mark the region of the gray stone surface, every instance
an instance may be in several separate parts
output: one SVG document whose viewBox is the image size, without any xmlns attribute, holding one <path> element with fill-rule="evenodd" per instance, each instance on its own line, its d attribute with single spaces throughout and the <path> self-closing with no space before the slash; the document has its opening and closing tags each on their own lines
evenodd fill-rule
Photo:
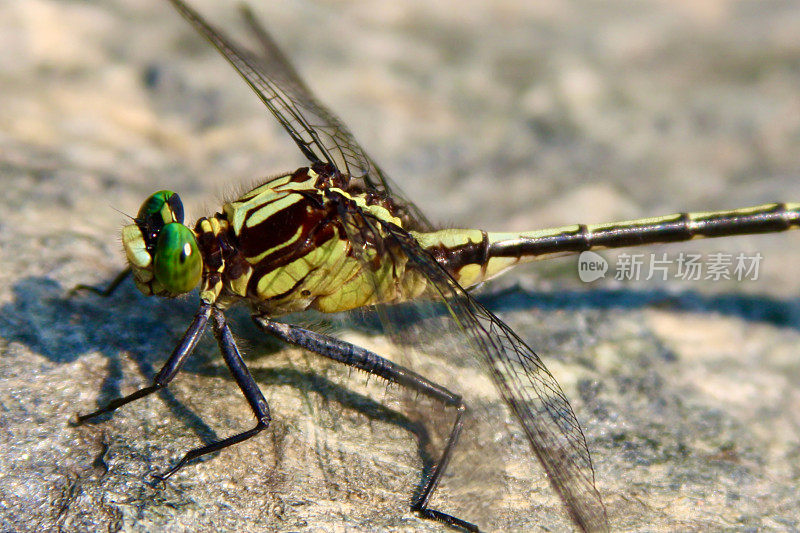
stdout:
<svg viewBox="0 0 800 533">
<path fill-rule="evenodd" d="M 234 320 L 256 377 L 272 405 L 274 422 L 270 432 L 179 474 L 164 488 L 150 486 L 149 477 L 192 447 L 249 426 L 251 416 L 208 339 L 167 393 L 124 408 L 100 424 L 69 428 L 69 416 L 148 383 L 190 319 L 196 304 L 192 297 L 167 302 L 144 299 L 129 283 L 110 299 L 65 296 L 75 283 L 106 283 L 124 265 L 117 231 L 148 194 L 163 187 L 179 191 L 192 218 L 216 210 L 221 197 L 263 175 L 290 170 L 304 161 L 226 64 L 163 2 L 0 1 L 0 452 L 0 531 L 210 531 L 215 530 L 280 531 L 442 530 L 411 515 L 407 506 L 419 477 L 421 447 L 397 391 L 259 339 L 242 312 Z M 446 224 L 512 230 L 800 199 L 800 7 L 796 2 L 704 0 L 700 2 L 553 2 L 272 2 L 255 6 L 317 92 L 342 116 L 375 157 L 432 219 Z M 795 530 L 800 528 L 800 402 L 798 233 L 657 247 L 654 252 L 759 252 L 764 256 L 758 281 L 600 281 L 588 287 L 577 280 L 574 258 L 522 268 L 488 289 L 486 301 L 538 350 L 570 398 L 584 427 L 612 524 L 619 530 Z M 480 374 L 455 366 L 436 369 L 434 358 L 420 368 L 479 397 L 479 415 L 434 504 L 495 530 L 567 530 L 570 526 L 546 482 Z M 202 0 L 196 7 L 225 28 L 239 28 L 233 2 Z M 356 328 L 343 335 L 389 355 L 396 353 L 381 337 Z"/>
</svg>

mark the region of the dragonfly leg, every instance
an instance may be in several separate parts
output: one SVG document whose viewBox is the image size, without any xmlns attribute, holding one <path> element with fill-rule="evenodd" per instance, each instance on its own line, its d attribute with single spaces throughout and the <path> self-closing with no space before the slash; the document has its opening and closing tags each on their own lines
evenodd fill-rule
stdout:
<svg viewBox="0 0 800 533">
<path fill-rule="evenodd" d="M 249 404 L 256 418 L 256 425 L 251 429 L 207 445 L 190 450 L 182 459 L 165 473 L 153 476 L 163 482 L 188 463 L 202 456 L 242 442 L 254 436 L 268 427 L 271 420 L 268 403 L 248 370 L 236 345 L 229 327 L 221 310 L 215 308 L 212 313 L 214 333 L 224 360 Z"/>
<path fill-rule="evenodd" d="M 392 362 L 368 350 L 343 341 L 292 325 L 273 321 L 266 317 L 253 315 L 253 319 L 257 326 L 266 332 L 280 339 L 328 358 L 365 371 L 404 386 L 456 408 L 457 416 L 440 460 L 416 500 L 412 503 L 411 508 L 422 517 L 435 520 L 465 531 L 478 531 L 477 526 L 448 514 L 427 508 L 428 502 L 447 466 L 461 430 L 466 407 L 460 396 L 408 369 Z"/>
<path fill-rule="evenodd" d="M 103 297 L 109 297 L 132 272 L 130 266 L 119 273 L 110 283 L 105 289 L 83 284 L 79 284 L 73 287 L 68 293 L 68 297 L 74 296 L 77 292 L 84 291 L 91 292 Z"/>
<path fill-rule="evenodd" d="M 85 415 L 80 415 L 75 418 L 73 423 L 77 426 L 91 419 L 114 410 L 133 401 L 147 396 L 164 388 L 173 379 L 194 349 L 204 331 L 211 313 L 211 306 L 204 304 L 183 336 L 180 342 L 154 379 L 152 385 L 139 390 L 129 395 L 112 400 L 105 406 L 95 411 Z"/>
</svg>

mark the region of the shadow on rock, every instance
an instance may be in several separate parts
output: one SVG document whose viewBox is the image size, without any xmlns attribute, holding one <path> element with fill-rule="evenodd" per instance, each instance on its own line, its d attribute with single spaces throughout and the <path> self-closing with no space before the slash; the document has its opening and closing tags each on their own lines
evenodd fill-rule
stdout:
<svg viewBox="0 0 800 533">
<path fill-rule="evenodd" d="M 121 352 L 137 364 L 142 375 L 152 379 L 171 350 L 179 334 L 191 318 L 194 309 L 191 303 L 185 299 L 168 302 L 145 298 L 131 286 L 124 284 L 112 297 L 104 298 L 87 293 L 68 296 L 68 290 L 48 277 L 24 278 L 13 287 L 15 297 L 13 302 L 0 308 L 0 336 L 12 342 L 18 342 L 56 363 L 71 363 L 88 352 L 101 352 L 108 360 L 107 370 L 98 399 L 97 406 L 105 405 L 108 401 L 122 395 L 119 385 L 122 378 Z M 167 389 L 158 394 L 175 415 L 195 431 L 203 441 L 217 440 L 214 431 L 174 397 Z M 91 410 L 91 406 L 80 406 L 82 411 Z M 97 418 L 98 422 L 106 420 L 110 415 Z M 84 376 L 76 376 L 76 381 L 83 382 Z"/>
<path fill-rule="evenodd" d="M 109 298 L 86 292 L 70 295 L 68 290 L 52 279 L 41 277 L 30 277 L 19 281 L 13 288 L 15 301 L 0 308 L 0 338 L 20 343 L 56 363 L 70 363 L 90 352 L 100 352 L 108 359 L 107 374 L 103 382 L 96 406 L 100 407 L 132 390 L 121 391 L 119 385 L 123 377 L 121 354 L 135 362 L 141 374 L 152 380 L 191 321 L 197 309 L 196 293 L 170 301 L 144 296 L 127 280 Z M 424 470 L 419 489 L 435 464 L 426 451 L 430 438 L 424 425 L 363 395 L 354 392 L 320 375 L 291 368 L 281 369 L 253 369 L 252 373 L 262 388 L 272 385 L 289 385 L 304 393 L 316 393 L 336 403 L 342 408 L 356 411 L 372 420 L 379 420 L 401 427 L 416 437 Z M 245 305 L 227 312 L 241 344 L 253 346 L 249 353 L 256 353 L 259 359 L 278 352 L 282 346 L 279 341 L 267 338 L 251 323 Z M 220 356 L 211 335 L 206 335 L 181 371 L 207 376 L 222 377 L 233 381 L 224 364 L 209 364 Z M 219 436 L 198 416 L 165 388 L 157 393 L 176 417 L 194 431 L 204 444 L 219 440 Z M 97 418 L 91 423 L 100 423 L 112 417 L 110 413 Z M 79 406 L 82 412 L 90 411 L 92 406 Z M 76 376 L 76 381 L 83 381 L 82 376 Z"/>
<path fill-rule="evenodd" d="M 749 295 L 734 293 L 710 295 L 691 291 L 676 293 L 663 290 L 596 289 L 589 291 L 566 290 L 548 293 L 532 292 L 513 286 L 501 291 L 482 294 L 477 298 L 485 305 L 496 312 L 505 312 L 537 309 L 549 311 L 556 310 L 630 311 L 647 308 L 654 308 L 695 313 L 710 313 L 739 318 L 747 321 L 764 323 L 779 327 L 788 327 L 800 330 L 800 298 L 781 299 L 760 295 Z"/>
</svg>

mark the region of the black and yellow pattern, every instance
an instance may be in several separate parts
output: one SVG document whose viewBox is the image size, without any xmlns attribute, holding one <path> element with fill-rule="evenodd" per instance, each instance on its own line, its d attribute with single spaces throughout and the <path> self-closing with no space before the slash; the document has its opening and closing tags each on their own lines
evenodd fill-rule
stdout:
<svg viewBox="0 0 800 533">
<path fill-rule="evenodd" d="M 271 179 L 224 206 L 221 214 L 199 221 L 194 230 L 207 256 L 219 249 L 227 250 L 223 262 L 208 268 L 202 293 L 208 301 L 232 302 L 238 299 L 248 299 L 274 316 L 311 308 L 324 312 L 336 312 L 379 303 L 392 303 L 415 297 L 424 292 L 426 283 L 404 265 L 401 257 L 378 257 L 379 268 L 366 270 L 363 259 L 354 254 L 336 210 L 324 192 L 331 191 L 353 202 L 365 212 L 382 221 L 403 227 L 403 221 L 382 203 L 369 199 L 364 193 L 347 193 L 345 180 L 322 165 L 317 171 L 307 167 Z M 675 214 L 666 216 L 595 225 L 576 225 L 518 233 L 487 232 L 475 229 L 450 229 L 428 232 L 410 232 L 421 248 L 430 254 L 463 287 L 470 287 L 494 277 L 518 264 L 585 251 L 742 234 L 783 231 L 800 226 L 800 204 L 775 203 L 729 211 Z M 123 239 L 129 251 L 142 241 L 134 225 L 123 230 Z M 148 257 L 129 252 L 132 267 L 148 264 Z M 408 290 L 406 276 L 413 276 L 417 289 Z M 150 274 L 136 277 L 145 282 Z M 209 243 L 220 241 L 216 247 Z"/>
<path fill-rule="evenodd" d="M 248 52 L 213 27 L 181 0 L 168 1 L 224 56 L 293 139 L 311 166 L 271 178 L 225 205 L 219 213 L 198 220 L 192 228 L 183 225 L 183 207 L 177 194 L 161 190 L 145 200 L 133 223 L 122 229 L 122 240 L 135 284 L 145 295 L 179 296 L 199 285 L 200 304 L 196 316 L 151 385 L 76 419 L 81 423 L 166 387 L 178 372 L 210 323 L 223 357 L 257 420 L 254 428 L 190 451 L 159 479 L 166 479 L 189 461 L 248 439 L 268 427 L 271 419 L 267 402 L 243 361 L 223 312 L 238 301 L 250 304 L 256 326 L 279 339 L 394 382 L 454 408 L 457 413 L 443 452 L 410 507 L 420 515 L 463 530 L 478 531 L 475 525 L 427 506 L 457 442 L 466 406 L 460 395 L 378 355 L 331 337 L 272 320 L 277 316 L 307 309 L 332 312 L 422 298 L 434 299 L 445 311 L 430 334 L 450 337 L 464 354 L 479 359 L 511 411 L 575 525 L 586 532 L 610 530 L 603 501 L 594 484 L 594 470 L 582 429 L 557 381 L 537 355 L 518 335 L 464 290 L 521 263 L 590 250 L 742 234 L 782 231 L 800 226 L 800 204 L 777 203 L 724 212 L 686 213 L 607 224 L 570 226 L 520 233 L 498 233 L 472 229 L 435 230 L 412 203 L 408 203 L 335 115 L 319 103 L 268 34 L 245 8 L 244 17 L 259 46 L 259 53 Z M 104 296 L 124 278 L 118 277 Z"/>
</svg>

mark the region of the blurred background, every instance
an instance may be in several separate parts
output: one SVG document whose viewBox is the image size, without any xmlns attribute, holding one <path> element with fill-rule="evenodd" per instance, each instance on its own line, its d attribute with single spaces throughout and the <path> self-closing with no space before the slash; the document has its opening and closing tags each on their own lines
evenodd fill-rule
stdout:
<svg viewBox="0 0 800 533">
<path fill-rule="evenodd" d="M 125 265 L 118 232 L 148 194 L 163 188 L 179 191 L 190 220 L 218 211 L 221 201 L 262 177 L 293 170 L 306 161 L 230 67 L 164 2 L 31 0 L 0 2 L 0 286 L 0 426 L 1 530 L 198 529 L 292 530 L 441 529 L 408 513 L 411 489 L 375 490 L 347 485 L 348 469 L 358 467 L 361 480 L 387 472 L 339 427 L 319 426 L 303 401 L 286 398 L 298 389 L 322 403 L 309 371 L 291 379 L 260 358 L 254 362 L 276 419 L 275 431 L 203 464 L 162 490 L 150 489 L 144 479 L 200 440 L 231 433 L 251 420 L 209 342 L 167 395 L 132 406 L 99 426 L 67 428 L 69 415 L 147 383 L 190 320 L 196 301 L 155 302 L 139 296 L 130 282 L 109 300 L 65 295 L 75 283 L 106 283 Z M 374 158 L 433 221 L 448 226 L 510 231 L 800 200 L 800 5 L 790 1 L 547 1 L 249 2 L 315 92 L 341 117 Z M 624 530 L 796 529 L 800 527 L 800 362 L 797 351 L 800 334 L 800 233 L 663 245 L 640 253 L 762 254 L 758 280 L 700 280 L 579 281 L 574 257 L 522 268 L 484 290 L 484 301 L 535 347 L 563 386 L 584 428 L 613 527 Z M 492 519 L 467 515 L 489 529 L 562 530 L 570 526 L 535 465 L 518 478 L 510 465 L 519 459 L 517 449 L 498 461 L 509 489 Z M 195 0 L 192 5 L 235 38 L 244 35 L 234 1 Z M 292 477 L 307 464 L 318 464 L 325 495 Z M 443 482 L 441 509 L 470 507 Z M 392 442 L 415 458 L 414 442 L 397 425 Z M 344 462 L 329 478 L 324 463 Z M 332 456 L 320 459 L 320 441 Z M 305 452 L 290 453 L 295 439 Z"/>
</svg>

